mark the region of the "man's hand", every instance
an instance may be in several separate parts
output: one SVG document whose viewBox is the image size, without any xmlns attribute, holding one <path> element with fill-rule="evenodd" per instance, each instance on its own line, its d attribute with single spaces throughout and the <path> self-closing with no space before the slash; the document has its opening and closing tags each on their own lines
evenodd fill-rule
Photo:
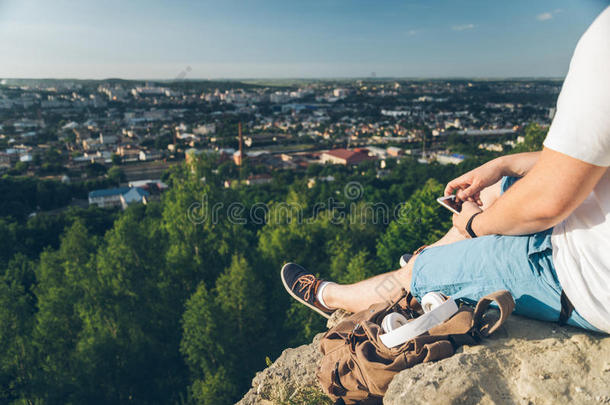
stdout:
<svg viewBox="0 0 610 405">
<path fill-rule="evenodd" d="M 523 163 L 514 167 L 526 168 L 528 163 L 535 159 L 536 163 L 524 176 L 504 193 L 480 215 L 473 220 L 472 229 L 478 235 L 525 235 L 545 230 L 559 223 L 571 214 L 589 195 L 608 168 L 590 164 L 545 147 L 539 155 L 522 154 L 524 158 Z M 465 202 L 462 206 L 462 212 L 454 217 L 454 224 L 460 233 L 466 235 L 465 227 L 470 217 L 480 209 L 475 204 Z M 511 171 L 519 175 L 522 171 Z"/>
<path fill-rule="evenodd" d="M 461 234 L 467 238 L 471 238 L 469 234 L 466 230 L 466 226 L 471 217 L 475 214 L 482 211 L 480 207 L 475 203 L 467 201 L 462 204 L 462 208 L 460 214 L 453 214 L 453 225 Z"/>
<path fill-rule="evenodd" d="M 480 194 L 481 190 L 494 184 L 504 176 L 523 177 L 532 168 L 539 158 L 540 152 L 529 152 L 503 156 L 490 161 L 483 165 L 466 173 L 448 183 L 444 193 L 445 196 L 451 195 L 455 191 L 457 191 L 456 197 L 462 201 L 470 201 L 482 205 Z"/>
<path fill-rule="evenodd" d="M 483 165 L 464 174 L 448 183 L 443 194 L 447 197 L 457 190 L 456 196 L 458 200 L 474 202 L 479 205 L 483 205 L 480 196 L 481 190 L 494 184 L 502 178 L 503 174 L 501 165 L 499 159 L 495 159 Z"/>
</svg>

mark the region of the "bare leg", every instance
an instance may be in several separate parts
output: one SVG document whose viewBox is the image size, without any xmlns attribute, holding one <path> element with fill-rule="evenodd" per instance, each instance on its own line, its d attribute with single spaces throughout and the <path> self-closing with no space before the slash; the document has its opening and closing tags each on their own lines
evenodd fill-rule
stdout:
<svg viewBox="0 0 610 405">
<path fill-rule="evenodd" d="M 325 303 L 331 308 L 340 308 L 350 312 L 357 312 L 367 308 L 373 303 L 394 301 L 401 293 L 404 287 L 407 291 L 410 289 L 413 267 L 417 256 L 413 256 L 409 261 L 406 266 L 390 272 L 378 275 L 368 279 L 350 285 L 332 284 L 328 285 L 323 291 Z M 431 246 L 438 246 L 455 242 L 464 238 L 453 226 L 446 235 Z"/>
<path fill-rule="evenodd" d="M 356 312 L 368 308 L 371 304 L 381 302 L 388 302 L 398 297 L 401 292 L 403 287 L 408 289 L 411 281 L 411 274 L 414 262 L 413 258 L 406 266 L 400 269 L 379 275 L 373 277 L 350 285 L 330 284 L 323 291 L 325 303 L 332 308 L 340 308 L 350 312 Z"/>
<path fill-rule="evenodd" d="M 416 256 L 414 256 L 405 267 L 386 273 L 349 285 L 332 284 L 327 286 L 323 291 L 325 303 L 332 308 L 340 308 L 350 312 L 357 312 L 367 308 L 374 303 L 391 301 L 399 296 L 403 288 L 409 290 Z M 500 195 L 500 182 L 499 182 L 481 191 L 482 208 L 486 210 Z M 453 226 L 445 235 L 431 246 L 440 246 L 466 239 Z"/>
</svg>

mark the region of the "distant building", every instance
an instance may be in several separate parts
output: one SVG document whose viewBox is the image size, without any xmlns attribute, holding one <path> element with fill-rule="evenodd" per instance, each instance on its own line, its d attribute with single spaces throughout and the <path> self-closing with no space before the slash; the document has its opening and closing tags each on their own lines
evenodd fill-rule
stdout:
<svg viewBox="0 0 610 405">
<path fill-rule="evenodd" d="M 88 196 L 89 205 L 96 205 L 101 208 L 117 207 L 121 205 L 121 196 L 129 191 L 131 189 L 128 187 L 119 187 L 121 188 L 116 188 L 91 191 Z"/>
<path fill-rule="evenodd" d="M 120 187 L 118 188 L 104 189 L 91 191 L 88 196 L 89 205 L 96 205 L 101 208 L 111 208 L 120 206 L 125 210 L 131 203 L 142 203 L 146 204 L 149 200 L 150 192 L 140 187 Z"/>
<path fill-rule="evenodd" d="M 356 149 L 352 150 L 344 149 L 336 149 L 323 152 L 320 158 L 320 163 L 326 163 L 348 165 L 353 165 L 358 164 L 364 161 L 375 159 L 369 156 L 367 149 Z"/>
<path fill-rule="evenodd" d="M 137 203 L 141 203 L 145 204 L 149 201 L 147 199 L 151 193 L 141 188 L 137 187 L 132 187 L 125 193 L 120 195 L 120 202 L 123 209 L 126 209 L 130 204 Z"/>
<path fill-rule="evenodd" d="M 62 126 L 61 130 L 72 130 L 78 127 L 78 123 L 73 121 L 72 121 Z"/>
<path fill-rule="evenodd" d="M 337 88 L 333 90 L 333 96 L 339 98 L 345 98 L 349 94 L 349 90 L 344 88 Z"/>
<path fill-rule="evenodd" d="M 269 152 L 265 150 L 260 150 L 256 151 L 244 152 L 243 160 L 247 159 L 253 164 L 263 163 L 262 162 L 269 154 Z M 233 160 L 236 165 L 240 165 L 242 161 L 242 157 L 239 150 L 233 153 Z"/>
<path fill-rule="evenodd" d="M 291 99 L 290 98 L 290 94 L 286 92 L 277 91 L 270 95 L 270 102 L 273 103 L 282 103 L 286 102 Z"/>
<path fill-rule="evenodd" d="M 394 157 L 398 157 L 404 154 L 404 152 L 401 148 L 395 147 L 388 147 L 387 150 L 387 154 L 390 156 Z"/>
<path fill-rule="evenodd" d="M 452 164 L 458 164 L 465 160 L 465 156 L 460 154 L 444 154 L 440 153 L 435 156 L 435 157 L 437 161 L 438 162 L 443 165 Z"/>
<path fill-rule="evenodd" d="M 168 189 L 168 185 L 160 180 L 146 179 L 148 180 L 141 180 L 129 182 L 128 185 L 133 188 L 136 187 L 144 190 L 148 192 L 152 195 L 158 195 Z"/>
<path fill-rule="evenodd" d="M 137 97 L 154 96 L 170 96 L 171 92 L 169 89 L 161 87 L 151 85 L 147 84 L 146 86 L 142 87 L 136 87 L 131 90 L 132 95 Z"/>
<path fill-rule="evenodd" d="M 268 174 L 259 174 L 257 175 L 252 175 L 248 177 L 245 181 L 246 185 L 254 185 L 267 184 L 271 182 L 272 182 L 273 178 Z"/>
<path fill-rule="evenodd" d="M 193 133 L 203 136 L 207 135 L 211 135 L 215 133 L 216 131 L 216 125 L 213 123 L 209 124 L 204 124 L 197 127 L 193 129 Z"/>
<path fill-rule="evenodd" d="M 387 116 L 395 117 L 406 116 L 411 114 L 411 112 L 407 110 L 388 110 L 382 109 L 381 112 L 382 115 Z"/>
<path fill-rule="evenodd" d="M 11 167 L 11 158 L 8 154 L 0 152 L 0 169 L 10 169 Z"/>
<path fill-rule="evenodd" d="M 374 156 L 380 159 L 384 159 L 386 158 L 388 154 L 386 149 L 380 147 L 372 146 L 367 146 L 367 148 L 369 156 Z"/>
<path fill-rule="evenodd" d="M 481 149 L 490 151 L 495 152 L 502 152 L 503 150 L 503 145 L 499 143 L 481 143 L 483 144 L 479 144 L 478 148 Z"/>
<path fill-rule="evenodd" d="M 148 161 L 159 160 L 162 158 L 162 154 L 160 151 L 150 150 L 146 150 L 148 151 L 141 150 L 139 153 L 139 160 L 142 161 Z"/>
<path fill-rule="evenodd" d="M 242 151 L 235 151 L 233 155 L 233 160 L 235 164 L 239 166 L 241 165 L 243 161 L 242 156 Z M 247 156 L 247 152 L 245 155 Z"/>
<path fill-rule="evenodd" d="M 459 135 L 480 136 L 496 136 L 511 135 L 515 135 L 516 133 L 515 129 L 505 128 L 501 129 L 467 129 L 455 132 Z"/>
<path fill-rule="evenodd" d="M 27 153 L 28 154 L 22 154 L 19 159 L 20 162 L 32 162 L 33 160 L 33 156 L 31 154 Z"/>
<path fill-rule="evenodd" d="M 121 158 L 122 163 L 135 162 L 140 161 L 140 152 L 141 150 L 137 147 L 128 145 L 126 146 L 121 146 L 117 147 L 116 152 Z"/>
<path fill-rule="evenodd" d="M 99 137 L 99 143 L 102 144 L 106 145 L 115 144 L 117 143 L 119 139 L 118 136 L 114 135 L 106 135 L 100 134 Z"/>
<path fill-rule="evenodd" d="M 76 156 L 72 158 L 72 163 L 77 167 L 81 167 L 85 166 L 90 163 L 95 163 L 106 164 L 111 163 L 111 153 L 107 151 L 98 151 L 96 152 L 86 152 L 80 156 Z"/>
<path fill-rule="evenodd" d="M 103 145 L 100 141 L 99 136 L 96 140 L 96 138 L 87 138 L 82 140 L 82 146 L 85 151 L 95 151 L 100 149 L 104 146 Z"/>
</svg>

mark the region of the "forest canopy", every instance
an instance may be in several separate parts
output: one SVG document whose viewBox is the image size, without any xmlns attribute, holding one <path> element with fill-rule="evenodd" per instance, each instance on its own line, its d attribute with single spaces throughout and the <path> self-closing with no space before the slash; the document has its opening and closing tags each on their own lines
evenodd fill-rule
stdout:
<svg viewBox="0 0 610 405">
<path fill-rule="evenodd" d="M 252 376 L 289 346 L 305 343 L 324 328 L 323 318 L 290 300 L 280 284 L 279 271 L 284 262 L 295 261 L 323 277 L 348 283 L 397 268 L 399 256 L 441 236 L 450 226 L 450 214 L 435 202 L 448 180 L 482 163 L 484 159 L 469 159 L 458 165 L 423 164 L 408 156 L 389 163 L 382 177 L 373 162 L 354 167 L 320 166 L 306 172 L 274 172 L 271 184 L 225 188 L 222 182 L 237 170 L 220 171 L 213 155 L 171 168 L 167 176 L 169 188 L 160 201 L 130 207 L 123 212 L 93 208 L 64 210 L 54 214 L 24 215 L 40 204 L 56 205 L 68 190 L 59 185 L 7 177 L 1 179 L 0 188 L 7 190 L 0 229 L 0 402 L 15 404 L 175 403 L 228 404 L 237 401 L 249 387 Z M 531 133 L 527 141 L 539 142 L 539 133 Z"/>
</svg>

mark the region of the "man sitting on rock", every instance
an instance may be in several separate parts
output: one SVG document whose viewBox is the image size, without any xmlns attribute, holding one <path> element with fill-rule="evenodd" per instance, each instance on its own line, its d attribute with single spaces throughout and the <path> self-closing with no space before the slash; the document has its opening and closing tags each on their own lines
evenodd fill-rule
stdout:
<svg viewBox="0 0 610 405">
<path fill-rule="evenodd" d="M 437 242 L 416 252 L 403 268 L 350 285 L 341 285 L 319 279 L 297 264 L 289 263 L 282 268 L 281 275 L 284 286 L 293 297 L 326 317 L 339 307 L 353 313 L 365 309 L 373 303 L 392 300 L 406 287 L 418 301 L 428 292 L 437 291 L 453 297 L 477 301 L 486 294 L 502 289 L 510 290 L 516 302 L 515 312 L 533 318 L 564 323 L 595 331 L 610 333 L 610 170 L 610 8 L 600 14 L 578 42 L 557 105 L 557 111 L 544 143 L 543 151 L 500 157 L 447 183 L 445 196 L 457 192 L 457 199 L 463 201 L 461 213 L 453 216 L 453 226 L 445 236 Z"/>
</svg>

